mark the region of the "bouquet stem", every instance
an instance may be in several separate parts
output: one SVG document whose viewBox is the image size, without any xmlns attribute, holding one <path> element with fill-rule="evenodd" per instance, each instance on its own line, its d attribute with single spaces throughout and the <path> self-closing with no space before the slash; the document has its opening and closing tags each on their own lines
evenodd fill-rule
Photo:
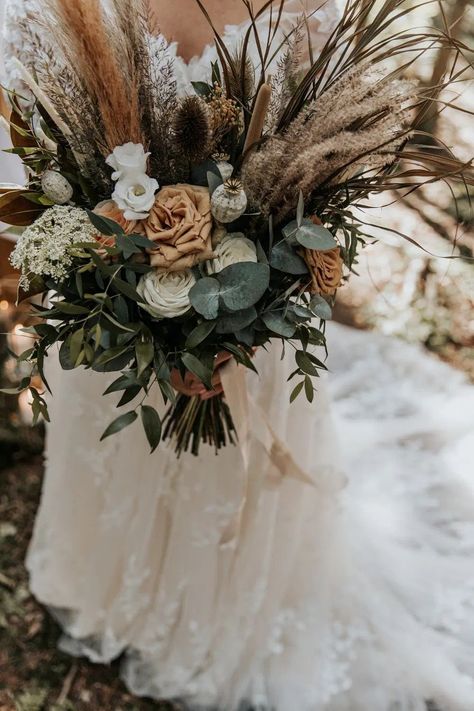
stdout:
<svg viewBox="0 0 474 711">
<path fill-rule="evenodd" d="M 198 456 L 201 442 L 214 447 L 216 453 L 228 444 L 236 444 L 236 431 L 229 408 L 222 395 L 216 396 L 206 400 L 197 395 L 193 396 L 178 394 L 174 404 L 170 407 L 165 416 L 164 422 L 163 439 L 173 439 L 175 444 L 175 451 L 178 457 L 184 452 L 191 451 L 192 455 Z"/>
</svg>

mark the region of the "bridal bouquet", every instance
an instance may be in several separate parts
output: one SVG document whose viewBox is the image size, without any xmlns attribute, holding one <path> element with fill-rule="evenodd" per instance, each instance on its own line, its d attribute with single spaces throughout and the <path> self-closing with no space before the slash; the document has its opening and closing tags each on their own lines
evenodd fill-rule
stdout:
<svg viewBox="0 0 474 711">
<path fill-rule="evenodd" d="M 22 157 L 28 173 L 28 185 L 1 187 L 0 219 L 25 228 L 12 256 L 12 264 L 22 271 L 21 288 L 28 296 L 43 294 L 46 299 L 34 301 L 33 347 L 21 356 L 48 385 L 42 368 L 49 349 L 58 343 L 62 369 L 84 368 L 119 374 L 105 393 L 120 393 L 119 412 L 102 437 L 114 434 L 141 417 L 152 450 L 163 437 L 174 437 L 178 453 L 189 449 L 196 454 L 202 441 L 219 448 L 235 440 L 235 428 L 221 383 L 220 370 L 229 359 L 254 370 L 253 353 L 277 338 L 295 351 L 293 400 L 302 391 L 313 400 L 315 379 L 326 366 L 312 350 L 325 345 L 325 321 L 330 318 L 337 289 L 352 271 L 367 230 L 359 211 L 369 193 L 415 188 L 429 179 L 469 180 L 466 166 L 419 135 L 414 142 L 415 120 L 428 92 L 401 78 L 387 61 L 426 51 L 435 44 L 464 52 L 463 44 L 441 31 L 401 33 L 396 25 L 406 1 L 349 0 L 339 23 L 319 55 L 311 48 L 311 16 L 303 15 L 288 33 L 279 31 L 285 0 L 270 2 L 257 14 L 248 2 L 249 24 L 238 49 L 228 47 L 216 31 L 217 60 L 184 97 L 178 92 L 172 60 L 165 42 L 149 34 L 150 19 L 141 0 L 113 0 L 106 14 L 97 0 L 47 0 L 39 32 L 33 19 L 23 30 L 35 48 L 35 66 L 15 62 L 25 92 L 10 91 L 12 151 Z M 30 389 L 35 416 L 47 416 L 46 400 L 27 377 L 19 389 Z M 159 387 L 168 410 L 164 416 L 146 402 L 149 391 Z M 250 56 L 254 46 L 257 63 Z"/>
</svg>

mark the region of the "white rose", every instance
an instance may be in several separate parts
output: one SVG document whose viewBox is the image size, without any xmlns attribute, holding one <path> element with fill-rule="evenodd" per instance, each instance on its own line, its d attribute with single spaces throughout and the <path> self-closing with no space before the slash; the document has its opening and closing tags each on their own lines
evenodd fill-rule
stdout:
<svg viewBox="0 0 474 711">
<path fill-rule="evenodd" d="M 253 242 L 245 237 L 242 233 L 235 233 L 233 234 L 228 234 L 217 246 L 214 250 L 216 258 L 207 262 L 207 270 L 209 274 L 214 274 L 219 272 L 230 265 L 242 262 L 258 262 L 256 248 Z"/>
<path fill-rule="evenodd" d="M 143 145 L 130 142 L 114 148 L 114 152 L 107 157 L 106 163 L 113 168 L 114 172 L 111 177 L 115 181 L 120 179 L 129 175 L 141 175 L 147 172 L 147 161 L 150 153 L 145 153 Z"/>
<path fill-rule="evenodd" d="M 142 276 L 137 287 L 137 291 L 144 301 L 139 305 L 154 317 L 163 318 L 174 318 L 182 315 L 188 311 L 190 306 L 189 292 L 196 282 L 195 278 L 191 270 L 186 270 L 179 272 L 158 272 L 154 270 Z"/>
<path fill-rule="evenodd" d="M 123 211 L 124 218 L 127 220 L 138 220 L 147 218 L 155 200 L 155 193 L 159 187 L 158 181 L 144 174 L 135 176 L 125 177 L 117 181 L 112 197 L 119 209 Z"/>
</svg>

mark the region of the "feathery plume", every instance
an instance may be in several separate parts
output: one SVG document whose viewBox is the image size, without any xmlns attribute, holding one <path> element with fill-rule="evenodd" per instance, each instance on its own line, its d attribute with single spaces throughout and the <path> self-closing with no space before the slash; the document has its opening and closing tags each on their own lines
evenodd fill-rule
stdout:
<svg viewBox="0 0 474 711">
<path fill-rule="evenodd" d="M 410 113 L 410 101 L 415 90 L 410 82 L 381 78 L 380 73 L 367 66 L 354 68 L 336 82 L 316 100 L 310 103 L 290 125 L 285 133 L 269 138 L 260 151 L 250 156 L 244 168 L 244 185 L 250 200 L 266 214 L 273 213 L 277 221 L 283 219 L 295 207 L 301 190 L 305 199 L 309 199 L 314 191 L 325 183 L 333 184 L 349 170 L 355 171 L 359 168 L 381 168 L 392 163 L 398 150 L 407 139 Z"/>
<path fill-rule="evenodd" d="M 138 88 L 136 84 L 136 77 L 124 74 L 116 56 L 100 0 L 46 0 L 54 19 L 56 38 L 65 57 L 81 78 L 84 87 L 91 98 L 97 105 L 104 128 L 104 140 L 101 148 L 103 155 L 107 155 L 117 146 L 130 141 L 143 142 L 140 124 Z"/>
</svg>

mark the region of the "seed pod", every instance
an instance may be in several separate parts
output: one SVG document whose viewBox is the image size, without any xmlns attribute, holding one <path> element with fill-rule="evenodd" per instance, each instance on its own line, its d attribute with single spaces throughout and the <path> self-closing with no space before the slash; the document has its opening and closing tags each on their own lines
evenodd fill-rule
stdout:
<svg viewBox="0 0 474 711">
<path fill-rule="evenodd" d="M 234 167 L 228 162 L 224 160 L 219 160 L 217 163 L 217 167 L 221 175 L 224 182 L 230 179 L 234 171 Z"/>
<path fill-rule="evenodd" d="M 172 126 L 173 134 L 176 145 L 182 155 L 192 162 L 198 162 L 204 159 L 208 153 L 212 136 L 211 117 L 209 109 L 205 101 L 196 96 L 190 96 L 183 99 L 177 109 Z"/>
<path fill-rule="evenodd" d="M 41 182 L 42 189 L 46 197 L 53 202 L 60 205 L 68 203 L 73 198 L 73 188 L 67 179 L 57 171 L 48 170 L 43 174 Z"/>
<path fill-rule="evenodd" d="M 248 203 L 246 194 L 240 181 L 235 179 L 229 179 L 223 184 L 216 188 L 212 196 L 211 201 L 212 214 L 217 221 L 224 224 L 231 223 L 240 217 L 245 211 Z"/>
</svg>

